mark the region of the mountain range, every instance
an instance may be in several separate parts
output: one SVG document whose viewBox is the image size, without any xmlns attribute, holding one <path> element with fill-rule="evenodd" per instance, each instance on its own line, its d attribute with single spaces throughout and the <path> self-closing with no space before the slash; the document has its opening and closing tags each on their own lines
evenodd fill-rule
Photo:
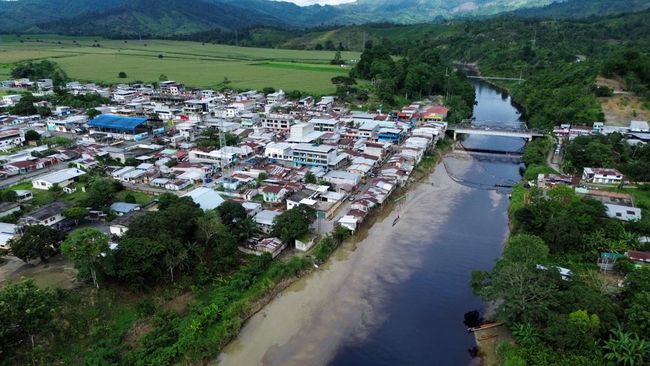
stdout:
<svg viewBox="0 0 650 366">
<path fill-rule="evenodd" d="M 285 28 L 308 28 L 324 26 L 387 22 L 408 24 L 440 21 L 462 17 L 482 17 L 508 12 L 521 16 L 544 17 L 582 16 L 638 10 L 650 7 L 650 2 L 646 0 L 411 0 L 358 0 L 353 3 L 331 6 L 312 5 L 302 7 L 290 2 L 266 0 L 0 0 L 0 33 L 56 33 L 76 35 L 100 35 L 114 37 L 169 37 L 213 30 L 230 31 L 258 26 L 271 26 Z"/>
</svg>

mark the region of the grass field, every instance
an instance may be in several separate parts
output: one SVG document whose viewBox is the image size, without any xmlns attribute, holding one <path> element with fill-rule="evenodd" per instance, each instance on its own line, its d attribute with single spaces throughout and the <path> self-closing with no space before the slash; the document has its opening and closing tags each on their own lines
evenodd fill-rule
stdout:
<svg viewBox="0 0 650 366">
<path fill-rule="evenodd" d="M 219 86 L 226 77 L 233 87 L 242 89 L 272 87 L 286 91 L 299 90 L 315 94 L 326 94 L 335 90 L 330 81 L 332 77 L 345 73 L 349 70 L 328 64 L 336 52 L 330 51 L 310 51 L 275 49 L 250 48 L 176 41 L 156 40 L 111 40 L 89 37 L 72 37 L 49 35 L 16 36 L 4 35 L 0 37 L 0 79 L 8 78 L 12 65 L 18 61 L 49 59 L 59 63 L 71 79 L 104 83 L 113 83 L 139 80 L 147 82 L 157 81 L 162 73 L 172 80 L 182 81 L 190 86 L 209 88 Z M 357 60 L 360 53 L 343 51 L 343 60 Z M 123 71 L 128 75 L 128 79 L 118 79 L 118 73 Z M 101 47 L 92 47 L 96 40 Z"/>
</svg>

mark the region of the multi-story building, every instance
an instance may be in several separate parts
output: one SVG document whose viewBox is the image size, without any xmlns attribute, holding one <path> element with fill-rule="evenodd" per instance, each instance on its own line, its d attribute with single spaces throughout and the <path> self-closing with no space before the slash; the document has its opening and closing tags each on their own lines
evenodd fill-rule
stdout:
<svg viewBox="0 0 650 366">
<path fill-rule="evenodd" d="M 582 179 L 587 182 L 597 184 L 620 184 L 623 179 L 623 174 L 615 169 L 595 168 L 591 168 L 585 167 L 583 173 Z"/>
<path fill-rule="evenodd" d="M 276 132 L 284 132 L 289 131 L 291 127 L 295 122 L 294 117 L 290 115 L 272 114 L 262 117 L 262 127 Z"/>
<path fill-rule="evenodd" d="M 337 157 L 335 146 L 327 145 L 299 144 L 295 144 L 292 149 L 293 161 L 296 166 L 304 166 L 302 165 L 327 167 L 330 165 L 335 165 Z"/>
<path fill-rule="evenodd" d="M 314 126 L 315 131 L 328 132 L 334 132 L 337 128 L 340 122 L 335 119 L 326 119 L 314 118 L 316 119 L 311 119 L 308 123 Z"/>
</svg>

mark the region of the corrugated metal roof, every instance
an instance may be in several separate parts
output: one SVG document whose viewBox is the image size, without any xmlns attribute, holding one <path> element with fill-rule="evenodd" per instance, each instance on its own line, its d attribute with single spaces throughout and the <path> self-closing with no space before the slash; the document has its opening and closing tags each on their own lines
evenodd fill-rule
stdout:
<svg viewBox="0 0 650 366">
<path fill-rule="evenodd" d="M 137 127 L 143 124 L 147 121 L 147 118 L 139 117 L 126 117 L 122 116 L 114 115 L 103 114 L 98 116 L 94 119 L 88 122 L 88 126 L 95 127 L 126 130 L 133 131 Z"/>
</svg>

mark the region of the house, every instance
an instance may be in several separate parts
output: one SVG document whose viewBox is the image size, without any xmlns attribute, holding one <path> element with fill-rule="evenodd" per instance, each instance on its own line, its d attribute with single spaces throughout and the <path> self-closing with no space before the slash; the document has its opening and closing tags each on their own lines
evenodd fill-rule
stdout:
<svg viewBox="0 0 650 366">
<path fill-rule="evenodd" d="M 139 205 L 134 203 L 120 202 L 116 202 L 112 204 L 111 203 L 110 210 L 119 216 L 122 216 L 131 212 L 134 211 L 140 210 L 140 206 Z"/>
<path fill-rule="evenodd" d="M 23 131 L 19 129 L 7 129 L 3 130 L 0 130 L 0 151 L 6 151 L 16 147 L 22 146 L 25 141 L 25 139 Z"/>
<path fill-rule="evenodd" d="M 639 264 L 645 264 L 650 263 L 650 253 L 648 252 L 644 252 L 638 251 L 630 250 L 624 255 L 627 257 L 632 261 Z"/>
<path fill-rule="evenodd" d="M 77 181 L 79 177 L 86 174 L 85 172 L 76 168 L 67 168 L 69 169 L 64 169 L 48 174 L 42 176 L 38 178 L 32 179 L 32 185 L 34 189 L 48 190 L 56 185 L 62 188 L 68 188 L 72 189 L 74 187 L 68 187 Z"/>
<path fill-rule="evenodd" d="M 641 220 L 641 208 L 633 207 L 622 205 L 605 203 L 606 211 L 608 217 L 613 218 L 624 221 L 634 221 Z"/>
<path fill-rule="evenodd" d="M 242 205 L 246 211 L 247 215 L 252 216 L 253 216 L 262 211 L 262 204 L 257 202 L 245 201 L 242 204 Z"/>
<path fill-rule="evenodd" d="M 295 246 L 298 251 L 306 252 L 312 248 L 316 243 L 316 239 L 315 235 L 309 234 L 305 236 L 295 240 Z"/>
<path fill-rule="evenodd" d="M 28 190 L 16 190 L 17 198 L 19 202 L 24 202 L 33 199 L 33 196 L 32 191 Z"/>
<path fill-rule="evenodd" d="M 275 217 L 279 216 L 282 213 L 279 211 L 263 210 L 254 215 L 254 220 L 261 231 L 268 234 L 272 231 Z"/>
<path fill-rule="evenodd" d="M 631 121 L 629 131 L 635 133 L 646 133 L 650 132 L 650 127 L 647 121 Z"/>
<path fill-rule="evenodd" d="M 12 202 L 0 202 L 0 218 L 7 216 L 20 211 L 22 209 L 21 208 L 20 204 Z"/>
<path fill-rule="evenodd" d="M 19 102 L 21 99 L 21 95 L 15 94 L 11 94 L 13 95 L 7 95 L 2 97 L 2 104 L 4 104 L 6 106 L 12 106 Z"/>
<path fill-rule="evenodd" d="M 0 222 L 0 250 L 7 250 L 10 248 L 9 241 L 14 238 L 17 234 L 17 226 L 13 224 L 5 223 Z"/>
<path fill-rule="evenodd" d="M 252 254 L 260 256 L 266 253 L 271 254 L 272 258 L 277 257 L 287 246 L 287 244 L 282 242 L 279 238 L 271 237 L 273 238 L 268 238 L 262 239 L 253 245 L 249 245 L 245 247 L 239 247 L 239 250 L 243 252 L 248 254 Z"/>
<path fill-rule="evenodd" d="M 111 221 L 109 228 L 110 234 L 119 237 L 123 236 L 128 230 L 129 224 L 137 218 L 145 214 L 145 211 L 137 210 L 133 210 L 118 217 Z"/>
<path fill-rule="evenodd" d="M 267 100 L 267 104 L 278 104 L 283 103 L 286 99 L 286 95 L 283 90 L 279 90 L 279 91 L 272 93 L 268 94 L 266 97 Z"/>
<path fill-rule="evenodd" d="M 434 106 L 429 108 L 422 114 L 421 118 L 422 122 L 444 121 L 447 117 L 449 109 L 445 107 L 441 106 Z"/>
<path fill-rule="evenodd" d="M 179 179 L 175 179 L 175 180 L 165 183 L 164 188 L 168 190 L 175 191 L 180 191 L 186 188 L 191 184 L 189 180 Z"/>
<path fill-rule="evenodd" d="M 267 186 L 262 187 L 261 191 L 262 191 L 263 198 L 265 202 L 275 203 L 279 203 L 284 199 L 288 192 L 284 187 L 267 185 Z"/>
<path fill-rule="evenodd" d="M 62 201 L 57 201 L 45 205 L 27 214 L 19 219 L 19 226 L 43 225 L 58 229 L 65 218 L 62 211 L 71 206 L 67 203 Z"/>
<path fill-rule="evenodd" d="M 221 205 L 225 201 L 215 190 L 205 187 L 199 187 L 183 195 L 182 197 L 190 197 L 203 211 L 207 211 L 215 209 Z"/>
<path fill-rule="evenodd" d="M 336 186 L 345 185 L 343 186 L 356 187 L 360 183 L 361 179 L 361 175 L 346 171 L 332 170 L 325 174 L 323 178 L 325 181 L 333 184 Z"/>
<path fill-rule="evenodd" d="M 585 167 L 583 171 L 582 180 L 589 183 L 600 184 L 616 185 L 622 183 L 623 179 L 623 174 L 616 169 L 596 168 L 591 168 Z"/>
</svg>

